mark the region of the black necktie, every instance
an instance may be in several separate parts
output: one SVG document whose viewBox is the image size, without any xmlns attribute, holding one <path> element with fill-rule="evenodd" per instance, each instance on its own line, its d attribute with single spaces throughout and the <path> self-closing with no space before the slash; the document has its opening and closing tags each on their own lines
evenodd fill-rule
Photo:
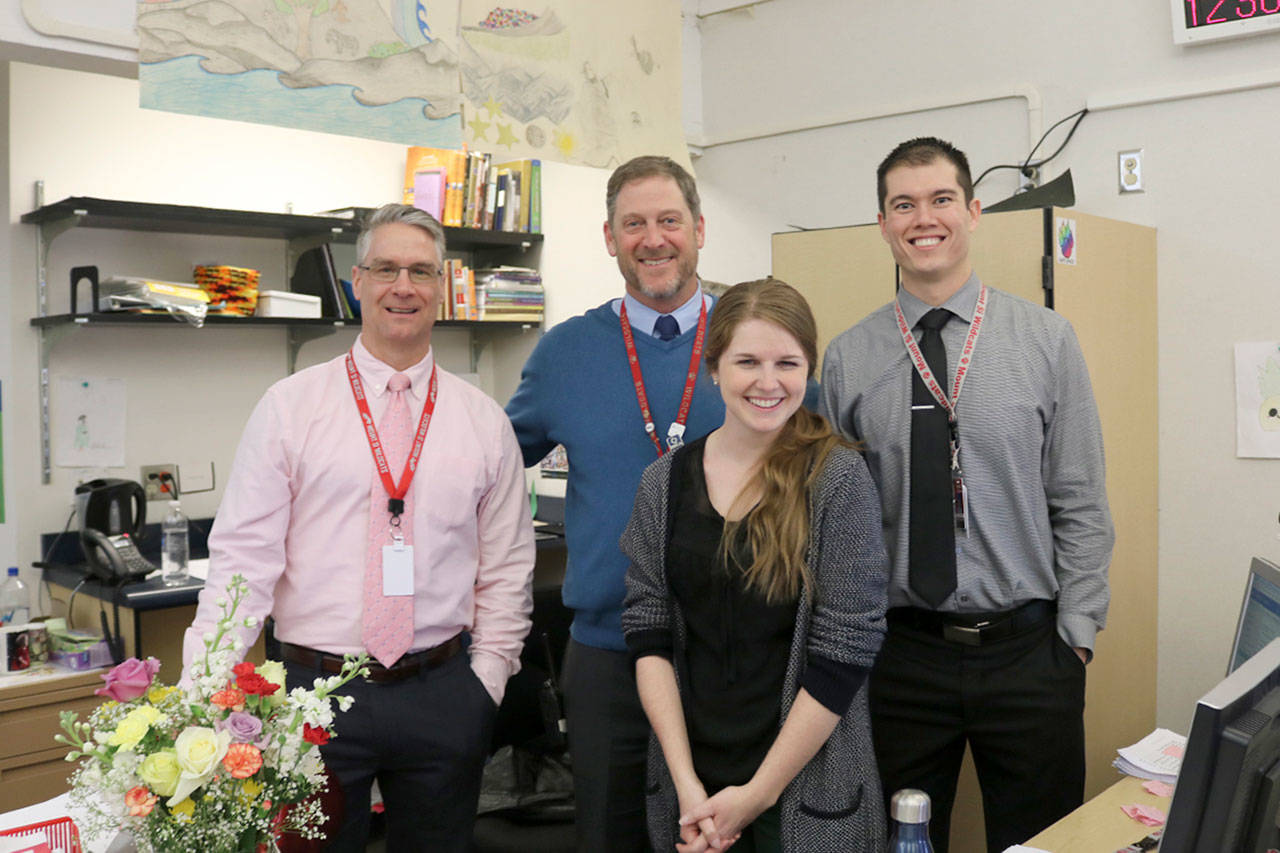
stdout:
<svg viewBox="0 0 1280 853">
<path fill-rule="evenodd" d="M 668 341 L 673 339 L 679 335 L 680 331 L 678 322 L 674 316 L 669 314 L 659 315 L 655 323 L 654 330 L 655 335 L 662 341 Z"/>
<path fill-rule="evenodd" d="M 912 368 L 912 416 L 909 521 L 909 587 L 935 609 L 952 594 L 956 586 L 955 541 L 948 416 L 927 388 L 918 371 Z M 945 309 L 934 309 L 923 315 L 918 324 L 923 330 L 921 348 L 927 364 L 945 393 L 948 386 L 946 355 L 940 331 L 953 315 Z M 932 406 L 926 410 L 917 406 Z"/>
</svg>

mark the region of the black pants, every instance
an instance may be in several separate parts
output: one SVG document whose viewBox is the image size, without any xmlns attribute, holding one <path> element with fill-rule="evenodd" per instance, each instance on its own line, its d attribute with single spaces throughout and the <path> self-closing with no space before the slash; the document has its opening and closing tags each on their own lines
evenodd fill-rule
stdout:
<svg viewBox="0 0 1280 853">
<path fill-rule="evenodd" d="M 470 666 L 468 655 L 463 651 L 439 666 L 394 683 L 369 683 L 359 677 L 337 691 L 356 700 L 347 712 L 335 712 L 335 736 L 320 752 L 343 790 L 345 819 L 342 827 L 324 825 L 330 840 L 327 850 L 364 853 L 369 830 L 371 785 L 376 777 L 386 810 L 388 851 L 466 852 L 470 846 L 483 766 L 488 752 L 496 706 Z M 323 672 L 292 662 L 287 666 L 287 687 L 310 686 Z"/>
<path fill-rule="evenodd" d="M 566 653 L 562 677 L 575 790 L 578 850 L 582 853 L 643 853 L 649 849 L 644 807 L 645 763 L 650 728 L 639 699 L 634 676 L 634 666 L 629 653 L 594 648 L 571 640 Z"/>
<path fill-rule="evenodd" d="M 1052 617 L 1021 634 L 979 647 L 961 645 L 924 631 L 892 623 L 869 683 L 874 745 L 887 799 L 900 788 L 922 788 L 932 798 L 931 840 L 937 853 L 947 852 L 951 811 L 966 741 L 971 747 L 982 792 L 988 851 L 995 853 L 1027 839 L 1082 804 L 1085 772 L 1083 719 L 1085 667 L 1076 654 L 1058 635 Z"/>
</svg>

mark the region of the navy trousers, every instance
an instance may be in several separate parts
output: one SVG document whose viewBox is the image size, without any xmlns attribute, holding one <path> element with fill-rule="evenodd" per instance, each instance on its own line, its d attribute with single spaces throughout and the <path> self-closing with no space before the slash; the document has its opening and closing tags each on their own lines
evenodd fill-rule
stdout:
<svg viewBox="0 0 1280 853">
<path fill-rule="evenodd" d="M 338 691 L 355 699 L 350 711 L 335 713 L 335 736 L 320 752 L 343 791 L 345 820 L 341 827 L 324 826 L 330 840 L 327 850 L 365 853 L 369 830 L 371 785 L 376 778 L 384 801 L 388 851 L 432 851 L 466 853 L 470 847 L 483 767 L 488 754 L 496 706 L 469 664 L 469 656 L 463 651 L 439 666 L 394 683 L 372 683 L 358 677 Z M 310 686 L 323 672 L 292 662 L 287 667 L 287 687 Z"/>
</svg>

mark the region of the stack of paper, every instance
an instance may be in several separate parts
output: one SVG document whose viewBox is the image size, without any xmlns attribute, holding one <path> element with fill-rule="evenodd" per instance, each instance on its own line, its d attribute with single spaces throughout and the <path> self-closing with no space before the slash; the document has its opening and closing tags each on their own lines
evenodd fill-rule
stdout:
<svg viewBox="0 0 1280 853">
<path fill-rule="evenodd" d="M 1185 750 L 1186 738 L 1167 729 L 1159 728 L 1135 744 L 1118 750 L 1118 757 L 1112 762 L 1115 767 L 1127 775 L 1173 783 L 1176 779 Z"/>
</svg>

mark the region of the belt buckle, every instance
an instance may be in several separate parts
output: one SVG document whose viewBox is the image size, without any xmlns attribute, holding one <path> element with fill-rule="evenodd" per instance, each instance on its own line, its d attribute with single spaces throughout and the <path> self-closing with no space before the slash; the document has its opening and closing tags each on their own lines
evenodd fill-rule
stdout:
<svg viewBox="0 0 1280 853">
<path fill-rule="evenodd" d="M 943 638 L 949 641 L 970 646 L 978 646 L 982 644 L 980 627 L 968 627 L 959 625 L 943 624 Z"/>
</svg>

